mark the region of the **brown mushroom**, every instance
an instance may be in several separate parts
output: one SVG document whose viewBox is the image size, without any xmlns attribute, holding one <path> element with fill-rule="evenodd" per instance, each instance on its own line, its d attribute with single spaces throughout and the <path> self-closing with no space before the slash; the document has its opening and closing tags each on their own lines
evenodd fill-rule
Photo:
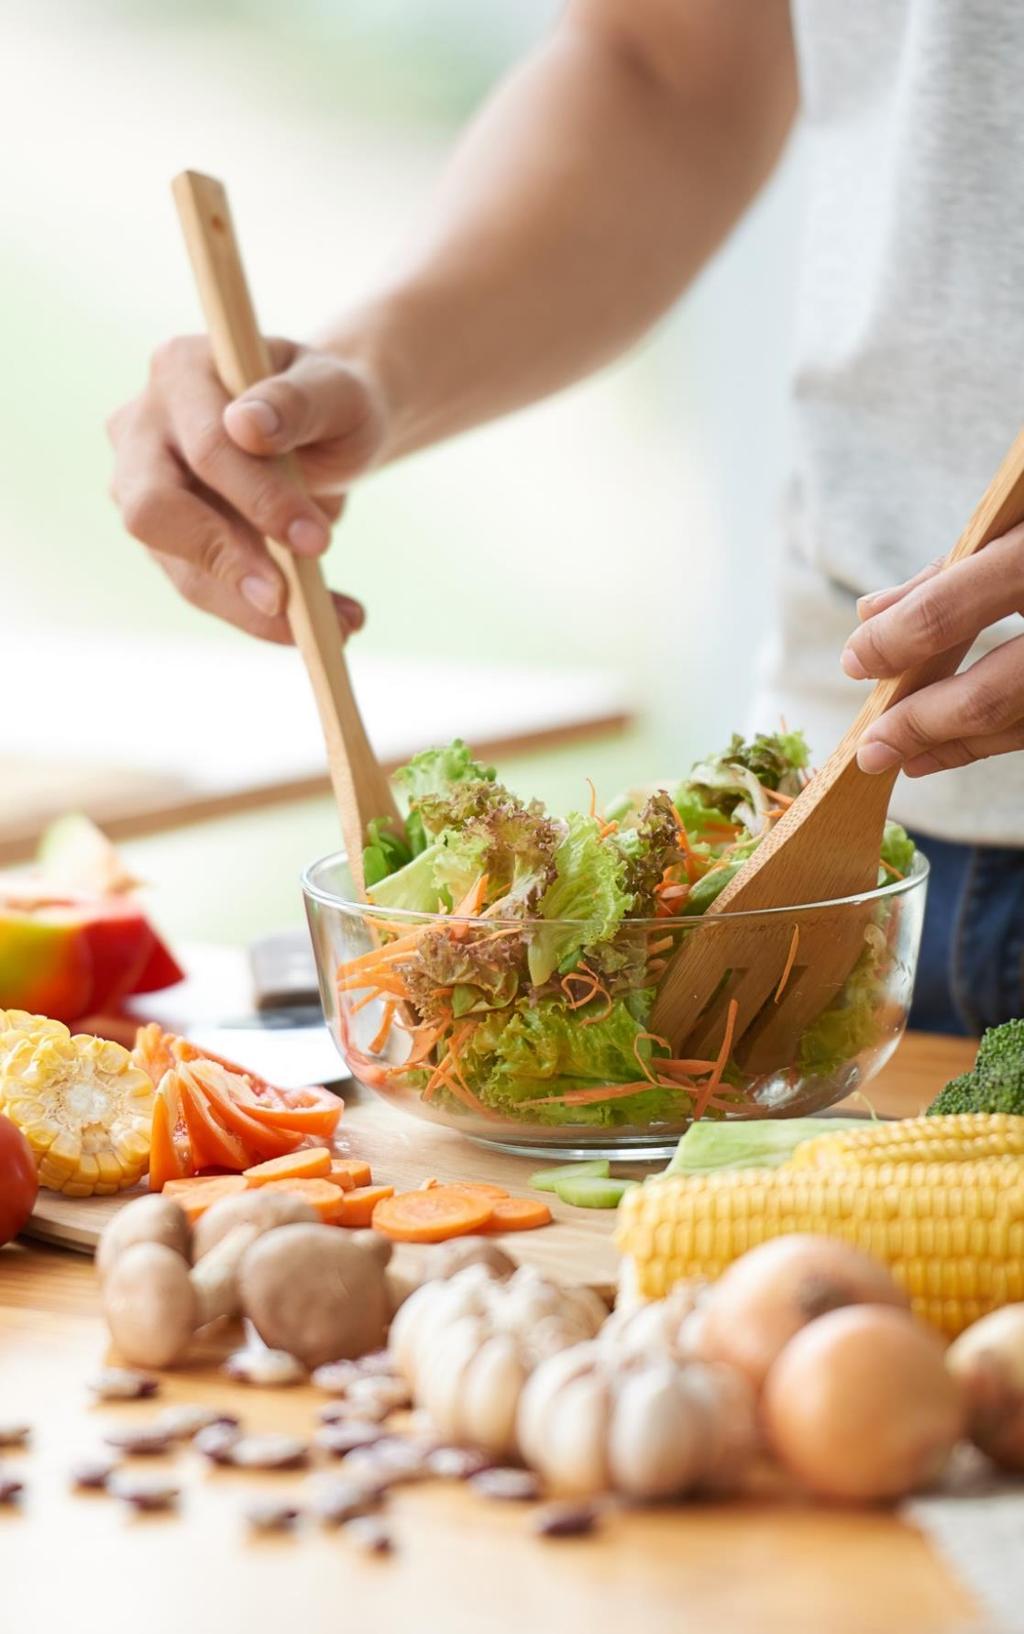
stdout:
<svg viewBox="0 0 1024 1634">
<path fill-rule="evenodd" d="M 266 1345 L 288 1351 L 311 1369 L 332 1360 L 355 1357 L 382 1346 L 390 1312 L 385 1272 L 391 1246 L 373 1232 L 346 1232 L 320 1224 L 293 1224 L 266 1234 L 246 1252 L 239 1274 L 242 1307 Z"/>
<path fill-rule="evenodd" d="M 187 1216 L 180 1206 L 171 1199 L 158 1193 L 152 1193 L 134 1200 L 117 1213 L 103 1231 L 96 1253 L 95 1264 L 100 1280 L 104 1281 L 123 1252 L 139 1243 L 158 1243 L 172 1251 L 188 1264 L 191 1254 L 191 1233 Z"/>
<path fill-rule="evenodd" d="M 255 1188 L 224 1198 L 211 1206 L 200 1218 L 193 1232 L 193 1258 L 197 1264 L 230 1232 L 238 1226 L 256 1224 L 262 1232 L 292 1223 L 315 1223 L 318 1217 L 313 1209 L 297 1195 Z"/>
<path fill-rule="evenodd" d="M 104 1308 L 112 1338 L 123 1359 L 136 1365 L 157 1368 L 171 1365 L 183 1353 L 197 1329 L 221 1317 L 237 1316 L 240 1307 L 237 1276 L 242 1259 L 258 1238 L 280 1226 L 281 1212 L 277 1197 L 256 1192 L 241 1221 L 230 1225 L 190 1271 L 186 1260 L 162 1242 L 141 1240 L 121 1250 L 109 1268 L 103 1286 Z"/>
</svg>

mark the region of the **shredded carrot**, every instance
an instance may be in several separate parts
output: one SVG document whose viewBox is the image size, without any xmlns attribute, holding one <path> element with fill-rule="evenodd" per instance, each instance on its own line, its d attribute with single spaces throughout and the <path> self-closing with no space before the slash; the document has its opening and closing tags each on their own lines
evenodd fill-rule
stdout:
<svg viewBox="0 0 1024 1634">
<path fill-rule="evenodd" d="M 477 1231 L 488 1223 L 494 1210 L 494 1201 L 481 1195 L 457 1190 L 453 1187 L 441 1186 L 425 1190 L 417 1190 L 397 1195 L 378 1203 L 373 1212 L 372 1223 L 374 1229 L 392 1240 L 427 1243 L 440 1241 Z"/>
<path fill-rule="evenodd" d="M 390 1033 L 393 1020 L 397 1006 L 393 999 L 389 999 L 384 1003 L 382 1020 L 378 1030 L 368 1045 L 369 1052 L 374 1055 L 384 1048 Z"/>
<path fill-rule="evenodd" d="M 594 782 L 588 776 L 585 780 L 590 789 L 590 799 L 589 814 L 591 818 L 597 818 L 597 794 Z"/>
<path fill-rule="evenodd" d="M 906 878 L 905 874 L 893 865 L 888 862 L 883 858 L 879 858 L 880 865 L 885 872 L 895 879 L 902 880 Z"/>
<path fill-rule="evenodd" d="M 483 873 L 458 904 L 452 909 L 452 918 L 474 918 L 478 916 L 485 897 L 489 881 L 489 875 Z"/>
<path fill-rule="evenodd" d="M 658 938 L 649 942 L 647 950 L 648 958 L 655 956 L 672 948 L 674 941 L 674 937 L 670 934 Z"/>
<path fill-rule="evenodd" d="M 723 1040 L 709 1079 L 702 1085 L 695 1097 L 692 1113 L 694 1122 L 702 1117 L 710 1104 L 720 1083 L 729 1058 L 739 1009 L 737 1000 L 733 998 L 729 1002 Z"/>
<path fill-rule="evenodd" d="M 586 1105 L 622 1098 L 648 1090 L 652 1087 L 669 1087 L 657 1085 L 655 1080 L 645 1078 L 631 1083 L 620 1083 L 572 1090 L 559 1095 L 533 1099 L 529 1104 L 536 1106 L 559 1105 L 569 1106 Z"/>
<path fill-rule="evenodd" d="M 771 789 L 762 784 L 763 791 L 768 798 L 777 802 L 784 808 L 787 808 L 793 804 L 796 797 L 787 795 L 780 791 L 775 789 Z"/>
<path fill-rule="evenodd" d="M 658 958 L 648 962 L 647 969 L 648 975 L 652 977 L 659 976 L 667 966 L 668 961 L 664 958 Z"/>
<path fill-rule="evenodd" d="M 778 1004 L 788 982 L 796 960 L 800 937 L 800 928 L 798 924 L 794 925 L 789 949 L 785 965 L 779 982 L 774 995 L 773 1003 Z"/>
</svg>

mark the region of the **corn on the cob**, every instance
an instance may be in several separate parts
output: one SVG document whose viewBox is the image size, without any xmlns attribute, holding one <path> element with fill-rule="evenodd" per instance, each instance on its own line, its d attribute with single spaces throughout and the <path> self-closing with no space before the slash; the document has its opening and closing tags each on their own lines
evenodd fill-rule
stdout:
<svg viewBox="0 0 1024 1634">
<path fill-rule="evenodd" d="M 619 1209 L 616 1246 L 632 1259 L 639 1293 L 645 1298 L 661 1298 L 679 1281 L 715 1277 L 747 1250 L 768 1239 L 796 1232 L 833 1236 L 866 1250 L 888 1266 L 921 1317 L 952 1336 L 995 1307 L 1024 1299 L 1024 1160 L 1004 1158 L 972 1163 L 871 1165 L 858 1168 L 743 1170 L 655 1180 L 627 1193 Z"/>
<path fill-rule="evenodd" d="M 13 1035 L 14 1041 L 0 1060 L 0 1110 L 20 1127 L 36 1157 L 41 1185 L 71 1196 L 108 1195 L 137 1183 L 148 1163 L 154 1087 L 147 1075 L 134 1064 L 128 1051 L 116 1043 L 85 1035 L 72 1036 L 63 1028 L 64 1035 L 26 1031 Z"/>
<path fill-rule="evenodd" d="M 974 1161 L 1005 1156 L 1024 1157 L 1024 1115 L 970 1113 L 867 1123 L 862 1128 L 841 1130 L 800 1142 L 785 1166 L 790 1167 L 855 1166 L 893 1163 Z"/>
</svg>

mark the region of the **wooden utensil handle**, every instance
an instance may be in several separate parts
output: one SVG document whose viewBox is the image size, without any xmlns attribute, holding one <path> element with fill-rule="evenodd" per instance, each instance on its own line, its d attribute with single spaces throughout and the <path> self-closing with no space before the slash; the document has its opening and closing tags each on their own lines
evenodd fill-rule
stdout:
<svg viewBox="0 0 1024 1634">
<path fill-rule="evenodd" d="M 300 558 L 273 539 L 265 542 L 287 585 L 287 613 L 294 639 L 309 672 L 327 746 L 328 763 L 350 865 L 358 891 L 363 891 L 362 856 L 367 821 L 375 817 L 389 818 L 399 833 L 403 825 L 389 784 L 370 745 L 351 685 L 331 597 L 316 559 Z M 258 326 L 223 185 L 213 178 L 186 170 L 174 179 L 173 192 L 206 320 L 217 371 L 225 390 L 235 397 L 274 371 L 268 348 Z M 295 461 L 288 462 L 292 476 L 298 478 Z"/>
<path fill-rule="evenodd" d="M 960 537 L 945 559 L 941 572 L 972 556 L 1013 527 L 1024 521 L 1024 433 L 1022 429 L 1007 453 Z M 920 688 L 952 673 L 955 667 L 950 654 L 941 654 L 895 677 L 878 682 L 847 735 L 845 744 L 856 744 L 865 729 L 894 704 Z"/>
</svg>

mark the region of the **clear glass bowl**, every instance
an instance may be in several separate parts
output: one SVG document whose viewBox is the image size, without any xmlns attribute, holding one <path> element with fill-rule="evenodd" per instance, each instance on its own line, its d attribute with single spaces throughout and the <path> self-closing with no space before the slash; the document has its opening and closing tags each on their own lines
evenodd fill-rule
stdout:
<svg viewBox="0 0 1024 1634">
<path fill-rule="evenodd" d="M 352 1075 L 395 1106 L 504 1150 L 647 1159 L 670 1151 L 695 1114 L 732 1118 L 802 1116 L 828 1107 L 869 1082 L 891 1056 L 907 1024 L 923 920 L 928 864 L 918 852 L 910 874 L 858 897 L 756 913 L 627 921 L 629 940 L 637 951 L 636 991 L 618 990 L 640 1019 L 618 1016 L 637 1037 L 607 1036 L 606 1002 L 580 970 L 557 973 L 544 990 L 530 990 L 525 973 L 526 947 L 541 925 L 550 933 L 551 921 L 472 919 L 371 908 L 357 901 L 343 852 L 310 865 L 302 880 L 325 1017 Z M 738 918 L 762 920 L 766 946 L 780 966 L 779 979 L 800 981 L 799 965 L 785 975 L 794 929 L 812 921 L 819 949 L 823 926 L 848 934 L 854 923 L 861 954 L 850 974 L 784 1060 L 743 1064 L 756 1028 L 742 1041 L 706 1107 L 710 1072 L 658 1064 L 669 1052 L 644 1032 L 644 998 L 652 947 L 659 960 L 669 956 L 681 938 L 712 936 Z M 359 984 L 364 968 L 352 962 L 394 945 L 393 961 L 414 977 L 405 983 L 432 1015 L 450 1009 L 456 988 L 441 986 L 439 972 L 457 970 L 459 954 L 485 958 L 505 943 L 504 968 L 515 973 L 491 998 L 491 1009 L 461 1014 L 439 1029 L 408 1004 Z M 518 1007 L 509 1009 L 506 992 L 518 995 Z M 454 1032 L 455 1062 L 446 1051 Z"/>
</svg>

